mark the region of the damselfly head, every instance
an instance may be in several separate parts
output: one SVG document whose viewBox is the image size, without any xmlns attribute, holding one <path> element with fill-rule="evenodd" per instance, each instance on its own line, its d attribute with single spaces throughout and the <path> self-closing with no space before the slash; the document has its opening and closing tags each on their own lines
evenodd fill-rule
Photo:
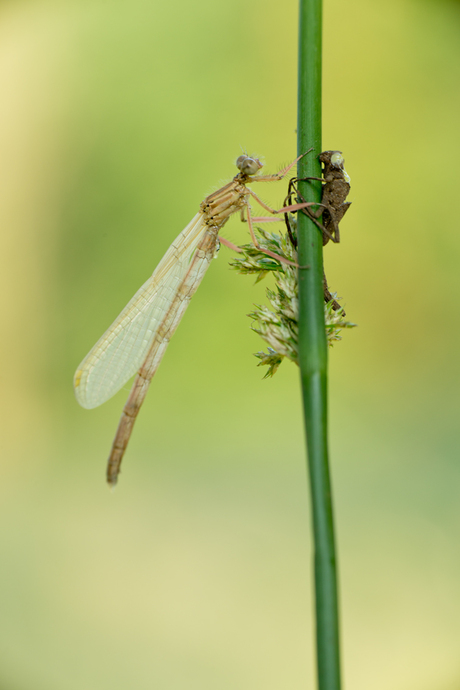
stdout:
<svg viewBox="0 0 460 690">
<path fill-rule="evenodd" d="M 244 154 L 239 156 L 236 162 L 236 166 L 243 174 L 248 175 L 254 175 L 263 167 L 261 162 L 256 158 L 250 157 Z"/>
</svg>

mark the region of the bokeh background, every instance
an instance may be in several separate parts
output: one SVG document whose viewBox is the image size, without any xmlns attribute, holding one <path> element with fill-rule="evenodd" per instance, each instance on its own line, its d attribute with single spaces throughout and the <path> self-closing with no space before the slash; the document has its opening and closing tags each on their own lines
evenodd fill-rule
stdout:
<svg viewBox="0 0 460 690">
<path fill-rule="evenodd" d="M 82 410 L 73 398 L 72 377 L 76 366 L 158 262 L 171 241 L 195 213 L 202 198 L 232 176 L 242 147 L 263 157 L 270 173 L 295 158 L 297 3 L 235 0 L 230 3 L 145 0 L 2 0 L 0 11 L 1 422 L 0 541 L 0 690 L 244 689 L 313 689 L 315 681 L 309 505 L 297 369 L 285 362 L 274 379 L 264 381 L 252 353 L 262 348 L 246 315 L 266 288 L 229 270 L 225 247 L 206 276 L 167 352 L 137 423 L 116 492 L 106 490 L 104 465 L 128 388 L 98 410 Z M 343 297 L 349 318 L 359 325 L 330 351 L 330 444 L 338 539 L 345 688 L 356 690 L 457 690 L 460 686 L 460 590 L 459 278 L 460 240 L 458 215 L 460 3 L 446 0 L 391 0 L 384 2 L 326 0 L 324 28 L 324 148 L 342 149 L 352 181 L 352 207 L 342 224 L 342 244 L 325 248 L 329 285 Z M 258 189 L 267 202 L 281 205 L 286 185 Z M 245 228 L 233 218 L 223 234 L 235 243 L 245 241 Z"/>
</svg>

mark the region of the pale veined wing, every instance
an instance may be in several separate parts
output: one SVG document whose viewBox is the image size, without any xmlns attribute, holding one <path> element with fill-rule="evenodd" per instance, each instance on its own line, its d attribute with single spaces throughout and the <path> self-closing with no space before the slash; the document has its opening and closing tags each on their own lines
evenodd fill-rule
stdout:
<svg viewBox="0 0 460 690">
<path fill-rule="evenodd" d="M 75 394 L 80 405 L 89 409 L 99 406 L 113 396 L 141 367 L 164 319 L 166 314 L 175 300 L 177 291 L 188 271 L 193 255 L 207 230 L 201 211 L 192 220 L 171 245 L 152 275 L 136 293 L 114 322 L 94 346 L 79 366 L 74 377 Z M 204 273 L 210 262 L 194 269 Z"/>
</svg>

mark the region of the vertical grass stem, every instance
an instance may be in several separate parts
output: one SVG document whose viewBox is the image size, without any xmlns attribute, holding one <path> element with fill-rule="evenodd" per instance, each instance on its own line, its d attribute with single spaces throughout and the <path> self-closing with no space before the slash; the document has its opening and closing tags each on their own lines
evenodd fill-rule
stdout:
<svg viewBox="0 0 460 690">
<path fill-rule="evenodd" d="M 331 490 L 328 461 L 327 429 L 327 346 L 324 315 L 322 237 L 320 231 L 306 215 L 298 213 L 298 244 L 299 264 L 308 268 L 299 268 L 299 360 L 306 432 L 313 526 L 318 688 L 322 690 L 340 690 L 340 671 L 337 574 Z M 321 166 L 317 157 L 321 151 L 322 0 L 300 0 L 298 99 L 298 155 L 313 147 L 313 151 L 299 161 L 298 171 L 299 177 L 321 177 Z M 321 182 L 299 182 L 299 191 L 307 201 L 321 201 Z"/>
</svg>

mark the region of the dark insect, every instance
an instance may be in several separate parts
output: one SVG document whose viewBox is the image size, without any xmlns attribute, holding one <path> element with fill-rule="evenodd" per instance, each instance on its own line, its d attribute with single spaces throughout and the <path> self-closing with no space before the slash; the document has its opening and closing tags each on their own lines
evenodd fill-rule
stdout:
<svg viewBox="0 0 460 690">
<path fill-rule="evenodd" d="M 323 177 L 294 178 L 290 180 L 285 205 L 292 205 L 292 197 L 295 192 L 299 201 L 306 202 L 299 191 L 297 183 L 301 181 L 318 180 L 323 182 L 321 202 L 315 212 L 309 207 L 301 210 L 318 226 L 322 233 L 323 246 L 330 240 L 336 243 L 340 242 L 339 224 L 351 204 L 346 199 L 350 190 L 350 179 L 344 168 L 344 160 L 341 151 L 324 151 L 318 156 L 323 165 Z M 292 231 L 288 214 L 284 214 L 288 234 L 293 245 L 297 247 L 297 241 Z M 324 298 L 327 303 L 333 299 L 327 284 L 325 273 L 323 271 L 323 280 Z M 333 300 L 333 309 L 337 311 L 340 307 L 338 302 Z M 322 216 L 322 223 L 318 220 Z"/>
</svg>

